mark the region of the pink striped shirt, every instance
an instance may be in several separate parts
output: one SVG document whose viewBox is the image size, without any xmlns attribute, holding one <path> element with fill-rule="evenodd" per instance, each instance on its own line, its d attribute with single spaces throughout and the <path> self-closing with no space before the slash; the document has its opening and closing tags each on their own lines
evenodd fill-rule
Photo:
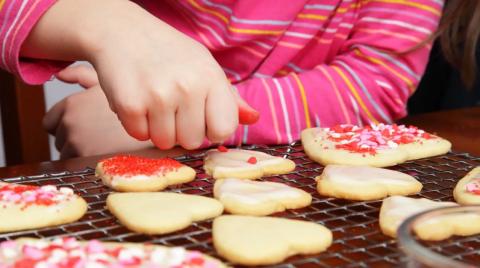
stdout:
<svg viewBox="0 0 480 268">
<path fill-rule="evenodd" d="M 299 139 L 300 130 L 308 127 L 321 126 L 325 127 L 340 123 L 351 123 L 361 125 L 378 122 L 391 122 L 406 115 L 406 101 L 415 89 L 424 70 L 428 57 L 430 45 L 409 53 L 402 53 L 428 37 L 436 29 L 444 0 L 246 0 L 140 0 L 135 1 L 153 14 L 206 46 L 212 53 L 242 97 L 261 114 L 259 122 L 251 126 L 240 126 L 234 136 L 229 140 L 228 144 L 255 143 L 269 144 L 286 143 Z M 54 4 L 55 0 L 0 0 L 0 38 L 2 42 L 1 67 L 17 74 L 30 83 L 42 83 L 63 66 L 57 62 L 18 58 L 20 46 L 32 27 L 44 11 Z"/>
</svg>

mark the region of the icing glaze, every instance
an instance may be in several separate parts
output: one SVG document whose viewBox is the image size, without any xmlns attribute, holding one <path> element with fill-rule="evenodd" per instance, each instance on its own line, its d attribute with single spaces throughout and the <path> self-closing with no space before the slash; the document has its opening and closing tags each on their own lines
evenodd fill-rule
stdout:
<svg viewBox="0 0 480 268">
<path fill-rule="evenodd" d="M 249 204 L 255 204 L 271 200 L 283 200 L 289 198 L 298 198 L 302 197 L 303 191 L 284 184 L 272 182 L 258 181 L 245 180 L 233 178 L 229 178 L 223 180 L 218 188 L 218 199 L 231 198 Z"/>
<path fill-rule="evenodd" d="M 268 165 L 280 164 L 283 162 L 283 158 L 272 156 L 262 152 L 246 150 L 238 149 L 228 149 L 228 152 L 221 152 L 217 150 L 212 150 L 208 151 L 206 159 L 213 165 L 217 168 L 257 168 L 254 166 L 260 166 L 260 167 Z"/>
<path fill-rule="evenodd" d="M 385 209 L 385 216 L 391 216 L 397 218 L 398 226 L 404 220 L 410 216 L 425 211 L 436 208 L 444 207 L 449 206 L 458 206 L 458 204 L 451 202 L 444 202 L 434 201 L 423 198 L 418 199 L 400 196 L 395 196 L 387 198 L 383 202 L 387 202 L 385 207 L 381 209 Z M 423 223 L 430 223 L 442 220 L 443 218 L 449 216 L 441 216 L 424 221 Z"/>
<path fill-rule="evenodd" d="M 375 155 L 379 149 L 394 149 L 403 144 L 408 144 L 425 139 L 432 139 L 437 137 L 413 126 L 407 127 L 403 125 L 392 125 L 380 124 L 363 127 L 347 124 L 343 124 L 341 125 L 337 125 L 331 128 L 323 128 L 321 133 L 326 135 L 326 139 L 334 143 L 336 149 L 341 149 L 356 153 L 368 154 Z"/>
<path fill-rule="evenodd" d="M 220 263 L 206 257 L 200 253 L 195 251 L 188 251 L 179 247 L 168 248 L 164 247 L 127 247 L 120 245 L 106 245 L 100 242 L 93 240 L 86 243 L 80 243 L 73 238 L 61 238 L 49 242 L 38 240 L 28 240 L 21 243 L 14 241 L 8 241 L 0 243 L 0 268 L 14 268 L 18 267 L 33 268 L 60 268 L 83 267 L 93 267 L 130 268 L 134 267 L 153 268 L 175 268 L 179 267 L 200 268 L 212 268 L 221 267 Z"/>
<path fill-rule="evenodd" d="M 121 156 L 116 156 L 106 159 L 99 161 L 102 165 L 105 174 L 116 176 L 120 176 L 124 178 L 139 176 L 148 176 L 160 174 L 164 174 L 168 172 L 175 171 L 183 165 L 181 163 L 175 160 L 170 158 L 166 158 L 154 159 L 143 157 L 128 155 L 119 155 Z"/>
<path fill-rule="evenodd" d="M 334 183 L 341 183 L 346 185 L 368 183 L 403 185 L 407 185 L 417 181 L 409 175 L 396 171 L 387 169 L 361 166 L 328 165 L 324 170 L 322 176 L 322 180 L 328 180 Z"/>
<path fill-rule="evenodd" d="M 64 187 L 58 188 L 52 185 L 40 186 L 25 185 L 4 183 L 0 183 L 0 201 L 4 208 L 5 207 L 12 204 L 21 205 L 25 208 L 32 205 L 45 206 L 50 206 L 55 205 L 65 200 L 71 199 L 74 195 L 74 193 L 72 189 Z"/>
</svg>

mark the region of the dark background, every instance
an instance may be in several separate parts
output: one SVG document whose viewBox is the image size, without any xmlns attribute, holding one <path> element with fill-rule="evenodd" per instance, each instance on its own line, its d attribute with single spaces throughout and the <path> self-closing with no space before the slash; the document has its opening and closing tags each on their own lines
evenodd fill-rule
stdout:
<svg viewBox="0 0 480 268">
<path fill-rule="evenodd" d="M 477 80 L 472 88 L 468 91 L 460 79 L 460 73 L 446 61 L 441 52 L 438 44 L 434 44 L 426 71 L 417 90 L 409 100 L 408 105 L 409 115 L 417 114 L 442 110 L 469 107 L 476 106 L 480 106 L 480 73 L 477 66 Z M 480 49 L 477 49 L 476 59 L 478 67 L 480 62 Z"/>
</svg>

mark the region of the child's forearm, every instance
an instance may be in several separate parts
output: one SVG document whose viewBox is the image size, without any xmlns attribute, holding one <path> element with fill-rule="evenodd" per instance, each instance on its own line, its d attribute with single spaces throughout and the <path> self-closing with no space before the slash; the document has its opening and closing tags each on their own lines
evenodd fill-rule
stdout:
<svg viewBox="0 0 480 268">
<path fill-rule="evenodd" d="M 48 10 L 36 24 L 23 44 L 20 52 L 22 57 L 42 59 L 75 61 L 73 60 L 85 60 L 94 61 L 95 56 L 102 50 L 109 38 L 112 38 L 112 32 L 118 33 L 129 19 L 129 17 L 135 16 L 139 17 L 139 13 L 147 13 L 135 4 L 129 1 L 123 0 L 60 0 Z"/>
</svg>

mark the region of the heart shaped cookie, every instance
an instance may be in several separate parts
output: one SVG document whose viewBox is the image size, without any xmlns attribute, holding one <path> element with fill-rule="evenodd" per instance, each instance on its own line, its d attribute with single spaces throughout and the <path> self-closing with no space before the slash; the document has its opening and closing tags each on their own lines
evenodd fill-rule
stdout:
<svg viewBox="0 0 480 268">
<path fill-rule="evenodd" d="M 217 180 L 214 187 L 214 197 L 224 204 L 225 210 L 233 214 L 263 216 L 282 211 L 286 209 L 295 209 L 305 207 L 310 205 L 312 198 L 310 194 L 302 190 L 280 183 L 261 181 L 244 180 L 233 178 Z"/>
<path fill-rule="evenodd" d="M 404 220 L 413 215 L 419 213 L 432 209 L 453 206 L 458 206 L 458 204 L 451 202 L 446 202 L 434 201 L 423 198 L 418 199 L 400 196 L 393 196 L 383 200 L 381 208 L 379 221 L 382 232 L 387 235 L 392 237 L 396 237 L 397 229 Z M 419 239 L 436 241 L 446 239 L 453 235 L 459 235 L 464 236 L 476 234 L 480 232 L 480 215 L 473 213 L 460 213 L 456 215 L 449 215 L 439 216 L 420 222 L 413 228 Z"/>
<path fill-rule="evenodd" d="M 138 233 L 153 234 L 164 234 L 174 232 L 185 228 L 197 221 L 201 221 L 215 217 L 222 214 L 223 210 L 223 205 L 215 199 L 196 195 L 181 194 L 168 192 L 145 192 L 143 193 L 113 193 L 108 196 L 107 201 L 107 206 L 111 213 L 125 226 L 129 229 Z"/>
<path fill-rule="evenodd" d="M 206 154 L 204 161 L 204 171 L 216 179 L 229 178 L 256 179 L 266 175 L 283 174 L 290 172 L 295 169 L 295 163 L 291 160 L 281 157 L 277 157 L 261 152 L 249 150 L 235 149 L 228 149 L 222 146 L 217 149 L 209 150 Z"/>
<path fill-rule="evenodd" d="M 213 225 L 213 240 L 215 248 L 218 254 L 235 264 L 248 265 L 273 265 L 281 262 L 290 256 L 301 254 L 317 254 L 327 249 L 332 244 L 332 235 L 331 231 L 319 224 L 303 221 L 271 217 L 263 217 L 227 215 L 215 219 Z"/>
<path fill-rule="evenodd" d="M 410 160 L 434 156 L 447 153 L 451 147 L 451 143 L 446 140 L 417 128 L 412 126 L 407 127 L 403 125 L 390 125 L 382 124 L 360 127 L 353 125 L 345 124 L 335 126 L 331 128 L 312 128 L 303 130 L 301 136 L 303 146 L 306 153 L 311 159 L 323 165 L 333 164 L 371 166 L 379 167 L 392 166 Z"/>
<path fill-rule="evenodd" d="M 105 159 L 100 161 L 97 165 L 95 172 L 96 176 L 102 179 L 103 183 L 108 186 L 117 191 L 130 192 L 143 192 L 163 190 L 170 185 L 185 183 L 194 180 L 196 174 L 193 169 L 173 159 L 169 158 L 152 159 L 144 157 L 128 155 L 120 155 Z"/>
<path fill-rule="evenodd" d="M 388 196 L 395 195 L 407 195 L 419 193 L 422 188 L 422 184 L 413 177 L 404 173 L 387 169 L 364 166 L 328 165 L 324 169 L 322 174 L 316 178 L 317 182 L 317 190 L 321 195 L 352 200 L 372 200 L 381 199 Z"/>
<path fill-rule="evenodd" d="M 466 205 L 476 205 L 480 204 L 480 167 L 477 167 L 472 170 L 464 177 L 459 181 L 454 189 L 453 195 L 456 201 L 461 204 Z"/>
<path fill-rule="evenodd" d="M 11 241 L 5 241 L 0 244 L 0 262 L 4 268 L 23 267 L 114 267 L 122 268 L 133 267 L 143 268 L 169 267 L 222 268 L 226 266 L 219 261 L 215 259 L 196 251 L 188 251 L 180 247 L 168 247 L 131 243 L 105 243 L 94 240 L 83 242 L 78 241 L 73 238 L 65 237 L 52 240 L 44 240 L 24 238 Z"/>
<path fill-rule="evenodd" d="M 0 182 L 0 232 L 7 232 L 53 226 L 73 222 L 77 220 L 83 216 L 87 210 L 87 206 L 86 202 L 69 188 L 64 187 L 58 188 L 52 185 L 42 186 L 38 186 L 14 184 Z"/>
</svg>

